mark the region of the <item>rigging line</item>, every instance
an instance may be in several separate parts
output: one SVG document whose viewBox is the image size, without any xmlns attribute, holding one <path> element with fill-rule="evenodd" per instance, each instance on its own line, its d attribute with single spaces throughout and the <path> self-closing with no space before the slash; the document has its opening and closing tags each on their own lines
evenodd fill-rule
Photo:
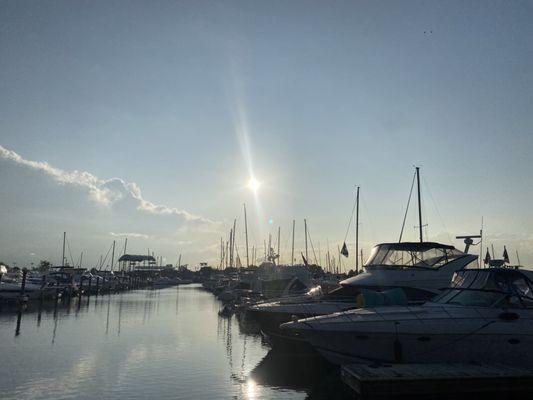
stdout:
<svg viewBox="0 0 533 400">
<path fill-rule="evenodd" d="M 112 245 L 111 245 L 108 250 L 105 257 L 102 261 L 101 266 L 100 264 L 100 269 L 102 268 L 106 261 L 110 251 L 111 251 Z"/>
<path fill-rule="evenodd" d="M 314 258 L 315 258 L 315 265 L 318 265 L 318 262 L 314 248 L 313 243 L 311 239 L 310 232 L 309 233 L 309 228 L 307 228 L 307 234 L 309 238 L 309 242 L 310 242 Z"/>
<path fill-rule="evenodd" d="M 403 234 L 407 216 L 409 208 L 415 181 L 416 175 L 416 170 L 414 174 L 413 173 L 413 178 L 411 187 L 409 195 L 405 213 L 404 216 L 401 230 L 398 243 L 399 242 L 401 242 Z"/>
<path fill-rule="evenodd" d="M 354 215 L 357 203 L 357 198 L 356 200 L 355 198 L 354 203 L 350 217 L 348 225 L 345 236 L 344 241 L 345 242 L 348 235 L 351 224 L 353 219 L 353 215 Z"/>
<path fill-rule="evenodd" d="M 423 175 L 422 177 L 423 183 L 425 187 L 425 188 L 429 194 L 431 200 L 442 225 L 448 237 L 449 243 L 453 242 L 452 241 L 449 231 L 440 213 L 439 209 L 430 189 L 429 183 L 427 181 Z"/>
<path fill-rule="evenodd" d="M 74 268 L 75 266 L 73 258 L 70 247 L 68 238 L 66 238 L 67 249 L 68 249 L 71 261 L 72 264 L 71 264 Z"/>
</svg>

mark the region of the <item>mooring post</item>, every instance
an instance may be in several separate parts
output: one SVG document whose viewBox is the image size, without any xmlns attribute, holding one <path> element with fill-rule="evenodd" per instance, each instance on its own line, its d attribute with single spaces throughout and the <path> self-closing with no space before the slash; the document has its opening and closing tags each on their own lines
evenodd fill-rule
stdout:
<svg viewBox="0 0 533 400">
<path fill-rule="evenodd" d="M 42 303 L 44 299 L 44 289 L 46 285 L 46 275 L 43 274 L 42 279 L 41 289 L 40 294 L 40 302 Z"/>
<path fill-rule="evenodd" d="M 84 278 L 82 275 L 80 278 L 80 284 L 78 290 L 78 296 L 80 300 L 81 300 L 83 288 L 83 284 Z"/>
<path fill-rule="evenodd" d="M 25 290 L 27 275 L 28 272 L 27 268 L 23 268 L 22 273 L 22 280 L 20 294 L 21 297 L 24 296 L 25 292 Z"/>
<path fill-rule="evenodd" d="M 91 293 L 92 277 L 91 275 L 89 278 L 88 291 L 87 296 L 90 297 Z"/>
<path fill-rule="evenodd" d="M 70 276 L 70 282 L 68 288 L 68 302 L 70 303 L 72 295 L 73 283 L 73 278 L 74 278 L 72 274 Z"/>
<path fill-rule="evenodd" d="M 96 295 L 100 294 L 99 293 L 99 284 L 100 278 L 98 275 L 96 278 Z"/>
</svg>

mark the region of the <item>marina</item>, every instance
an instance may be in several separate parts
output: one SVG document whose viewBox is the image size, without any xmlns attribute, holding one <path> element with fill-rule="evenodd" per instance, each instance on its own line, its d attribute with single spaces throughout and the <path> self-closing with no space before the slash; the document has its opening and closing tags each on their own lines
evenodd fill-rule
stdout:
<svg viewBox="0 0 533 400">
<path fill-rule="evenodd" d="M 533 397 L 533 209 L 533 0 L 474 0 L 449 2 L 421 0 L 252 1 L 246 0 L 91 0 L 1 0 L 0 11 L 0 400 L 154 399 L 203 400 L 389 400 L 528 399 Z"/>
</svg>

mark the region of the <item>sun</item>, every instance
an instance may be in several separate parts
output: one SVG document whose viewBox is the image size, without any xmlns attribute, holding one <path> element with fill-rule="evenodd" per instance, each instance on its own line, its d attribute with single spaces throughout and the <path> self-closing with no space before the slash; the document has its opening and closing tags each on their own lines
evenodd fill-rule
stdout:
<svg viewBox="0 0 533 400">
<path fill-rule="evenodd" d="M 258 189 L 260 188 L 261 184 L 255 177 L 251 177 L 249 181 L 247 186 L 252 192 L 257 193 Z"/>
</svg>

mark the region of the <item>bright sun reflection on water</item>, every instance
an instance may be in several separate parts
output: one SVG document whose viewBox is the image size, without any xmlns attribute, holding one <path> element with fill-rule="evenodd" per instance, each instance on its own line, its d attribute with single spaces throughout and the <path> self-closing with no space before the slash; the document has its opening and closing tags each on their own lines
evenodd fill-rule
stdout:
<svg viewBox="0 0 533 400">
<path fill-rule="evenodd" d="M 257 399 L 256 398 L 257 392 L 257 388 L 256 384 L 252 379 L 248 379 L 246 383 L 246 390 L 245 392 L 247 396 L 246 398 L 249 400 Z"/>
</svg>

